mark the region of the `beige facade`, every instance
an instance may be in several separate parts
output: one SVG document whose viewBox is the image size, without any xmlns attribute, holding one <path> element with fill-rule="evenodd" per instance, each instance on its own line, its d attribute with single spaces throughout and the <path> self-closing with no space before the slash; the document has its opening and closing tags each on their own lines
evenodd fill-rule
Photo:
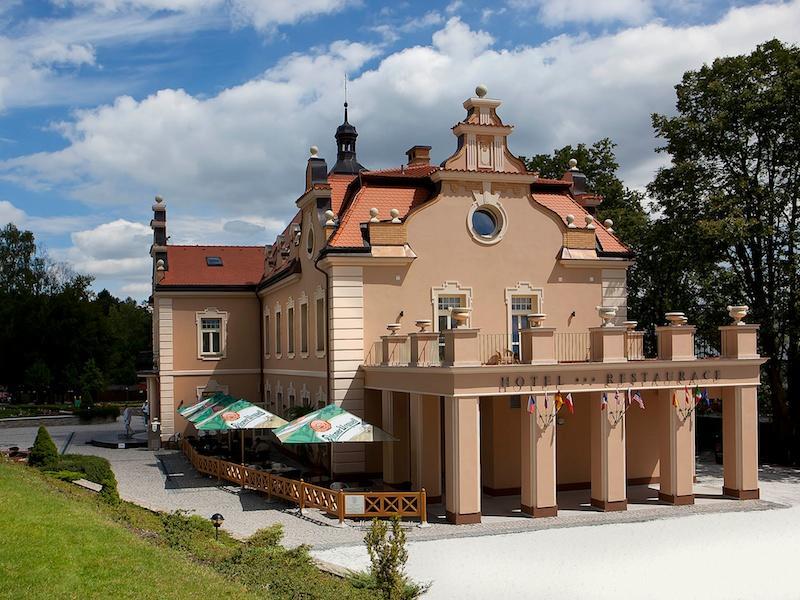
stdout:
<svg viewBox="0 0 800 600">
<path fill-rule="evenodd" d="M 480 521 L 482 494 L 519 494 L 522 510 L 535 517 L 557 515 L 557 490 L 590 489 L 592 505 L 602 510 L 625 510 L 628 484 L 659 483 L 663 502 L 691 503 L 694 471 L 694 416 L 684 397 L 686 387 L 707 389 L 722 397 L 724 420 L 725 493 L 740 498 L 757 497 L 757 390 L 761 360 L 756 353 L 756 326 L 722 326 L 722 357 L 698 361 L 694 355 L 694 329 L 682 322 L 658 328 L 658 358 L 644 361 L 641 334 L 621 325 L 628 319 L 626 272 L 634 257 L 613 233 L 612 225 L 594 219 L 598 198 L 585 189 L 585 177 L 573 163 L 560 180 L 546 180 L 527 170 L 507 147 L 511 128 L 498 117 L 499 102 L 480 94 L 465 101 L 466 117 L 452 129 L 458 140 L 456 152 L 439 167 L 429 165 L 429 148 L 417 146 L 408 151 L 409 163 L 398 169 L 366 171 L 355 158 L 355 129 L 346 121 L 337 131 L 338 161 L 331 171 L 313 148 L 295 218 L 273 244 L 262 248 L 178 247 L 167 245 L 164 203 L 154 204 L 154 369 L 147 388 L 166 441 L 188 431 L 175 409 L 217 389 L 260 403 L 282 416 L 299 406 L 316 407 L 333 402 L 392 433 L 399 441 L 382 444 L 343 444 L 332 449 L 328 466 L 333 476 L 381 476 L 388 486 L 425 488 L 430 501 L 443 502 L 448 519 L 459 524 Z M 552 414 L 556 395 L 571 395 L 575 410 Z M 628 389 L 640 393 L 645 411 L 627 402 Z"/>
</svg>

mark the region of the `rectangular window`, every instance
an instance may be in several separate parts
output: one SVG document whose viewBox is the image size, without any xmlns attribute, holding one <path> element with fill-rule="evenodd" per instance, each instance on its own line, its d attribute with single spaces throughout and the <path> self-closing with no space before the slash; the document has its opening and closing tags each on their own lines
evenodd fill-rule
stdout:
<svg viewBox="0 0 800 600">
<path fill-rule="evenodd" d="M 201 321 L 202 354 L 211 355 L 220 354 L 221 342 L 221 319 L 217 318 L 203 318 Z"/>
<path fill-rule="evenodd" d="M 270 354 L 270 340 L 271 342 L 270 333 L 270 316 L 265 314 L 264 319 L 264 351 L 267 356 Z"/>
<path fill-rule="evenodd" d="M 317 352 L 325 352 L 325 316 L 324 299 L 320 298 L 316 300 L 316 348 Z"/>
<path fill-rule="evenodd" d="M 294 308 L 291 307 L 287 309 L 287 352 L 292 355 L 295 351 L 294 318 Z"/>
<path fill-rule="evenodd" d="M 453 328 L 453 322 L 450 309 L 464 306 L 464 296 L 439 296 L 437 300 L 437 309 L 438 331 L 442 332 Z M 440 359 L 444 359 L 444 337 L 440 335 L 439 341 Z"/>
<path fill-rule="evenodd" d="M 511 327 L 512 351 L 517 358 L 521 358 L 520 353 L 520 330 L 527 326 L 527 315 L 534 313 L 534 298 L 530 296 L 512 296 L 511 301 Z"/>
<path fill-rule="evenodd" d="M 281 327 L 281 313 L 276 311 L 275 320 L 275 349 L 276 355 L 280 356 L 282 350 Z"/>
<path fill-rule="evenodd" d="M 308 354 L 308 304 L 300 304 L 301 316 L 301 353 Z"/>
</svg>

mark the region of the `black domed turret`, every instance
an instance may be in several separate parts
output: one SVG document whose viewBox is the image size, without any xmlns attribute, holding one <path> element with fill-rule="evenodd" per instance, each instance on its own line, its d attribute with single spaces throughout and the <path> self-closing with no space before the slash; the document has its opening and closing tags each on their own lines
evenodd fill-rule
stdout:
<svg viewBox="0 0 800 600">
<path fill-rule="evenodd" d="M 358 135 L 355 127 L 348 122 L 347 102 L 344 103 L 344 122 L 337 128 L 335 136 L 337 143 L 337 161 L 330 173 L 356 174 L 360 171 L 366 169 L 357 161 L 356 152 L 356 139 Z"/>
</svg>

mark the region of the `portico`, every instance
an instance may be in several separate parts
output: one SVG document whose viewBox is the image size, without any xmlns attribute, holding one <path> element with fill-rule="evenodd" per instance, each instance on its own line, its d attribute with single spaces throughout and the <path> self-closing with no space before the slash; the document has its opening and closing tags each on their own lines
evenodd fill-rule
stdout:
<svg viewBox="0 0 800 600">
<path fill-rule="evenodd" d="M 756 326 L 721 328 L 725 350 L 720 358 L 695 359 L 692 326 L 659 327 L 659 358 L 631 361 L 614 353 L 625 346 L 622 326 L 592 332 L 592 360 L 582 363 L 558 363 L 539 353 L 534 364 L 463 366 L 453 364 L 431 367 L 393 365 L 365 367 L 365 388 L 382 391 L 384 424 L 406 411 L 410 417 L 408 441 L 384 444 L 385 474 L 398 464 L 397 452 L 408 452 L 411 485 L 427 489 L 434 498 L 443 494 L 447 519 L 456 524 L 480 522 L 482 491 L 491 495 L 519 494 L 521 511 L 533 517 L 557 516 L 557 491 L 589 489 L 591 506 L 602 511 L 626 510 L 628 485 L 659 484 L 659 501 L 676 505 L 694 504 L 694 389 L 702 389 L 723 401 L 725 495 L 735 498 L 757 498 L 757 389 L 761 359 L 754 355 Z M 479 334 L 476 329 L 444 334 L 447 357 L 473 357 Z M 556 393 L 572 396 L 574 411 L 555 412 Z M 646 409 L 628 401 L 628 390 L 639 394 Z M 522 336 L 541 340 L 551 334 L 528 330 Z"/>
</svg>

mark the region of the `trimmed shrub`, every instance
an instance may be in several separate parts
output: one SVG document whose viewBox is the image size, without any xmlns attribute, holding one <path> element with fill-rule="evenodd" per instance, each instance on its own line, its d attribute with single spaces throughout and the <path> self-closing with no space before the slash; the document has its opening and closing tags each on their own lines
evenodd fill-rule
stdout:
<svg viewBox="0 0 800 600">
<path fill-rule="evenodd" d="M 247 544 L 251 546 L 265 548 L 278 547 L 283 536 L 283 526 L 279 522 L 268 527 L 257 530 L 254 534 L 247 539 Z"/>
<path fill-rule="evenodd" d="M 38 430 L 36 438 L 28 459 L 29 465 L 48 470 L 54 470 L 59 460 L 58 451 L 48 431 L 44 426 L 40 426 Z"/>
<path fill-rule="evenodd" d="M 71 482 L 80 479 L 84 479 L 84 474 L 80 472 L 63 470 L 58 471 L 45 471 L 46 474 L 62 481 Z"/>
<path fill-rule="evenodd" d="M 115 503 L 119 502 L 119 498 L 115 476 L 107 459 L 96 456 L 86 455 L 68 454 L 61 457 L 57 464 L 57 469 L 64 471 L 72 471 L 82 473 L 84 478 L 88 480 L 99 484 L 103 486 L 102 490 L 99 494 L 103 499 L 111 503 Z"/>
</svg>

